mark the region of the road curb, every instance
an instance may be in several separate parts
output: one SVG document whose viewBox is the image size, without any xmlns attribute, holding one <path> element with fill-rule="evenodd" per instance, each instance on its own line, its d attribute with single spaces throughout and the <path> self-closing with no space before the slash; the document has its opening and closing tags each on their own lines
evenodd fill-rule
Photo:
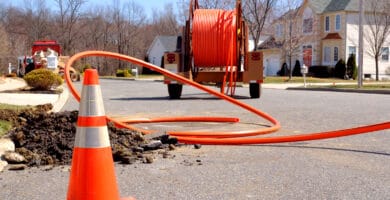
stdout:
<svg viewBox="0 0 390 200">
<path fill-rule="evenodd" d="M 60 93 L 56 102 L 52 103 L 53 107 L 51 110 L 51 112 L 60 112 L 63 107 L 66 103 L 69 97 L 69 92 L 68 88 L 64 87 L 61 88 L 64 90 Z"/>
<path fill-rule="evenodd" d="M 293 90 L 310 91 L 325 91 L 336 92 L 353 93 L 358 93 L 375 94 L 379 94 L 388 95 L 390 94 L 390 90 L 374 90 L 356 89 L 344 89 L 326 88 L 309 88 L 293 87 L 289 87 L 285 90 Z"/>
</svg>

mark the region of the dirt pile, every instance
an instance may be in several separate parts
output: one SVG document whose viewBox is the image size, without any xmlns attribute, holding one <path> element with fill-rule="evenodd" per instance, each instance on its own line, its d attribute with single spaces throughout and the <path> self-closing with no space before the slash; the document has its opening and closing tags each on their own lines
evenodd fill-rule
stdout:
<svg viewBox="0 0 390 200">
<path fill-rule="evenodd" d="M 7 134 L 15 142 L 16 152 L 24 156 L 28 166 L 55 165 L 66 165 L 70 164 L 76 131 L 76 124 L 78 115 L 78 111 L 70 111 L 55 113 L 48 113 L 45 111 L 50 110 L 50 106 L 39 106 L 34 109 L 30 109 L 12 113 L 12 111 L 0 111 L 0 118 L 8 117 L 16 127 Z M 150 141 L 145 139 L 141 133 L 136 132 L 125 129 L 120 129 L 109 123 L 108 126 L 114 161 L 117 161 L 126 164 L 130 164 L 138 161 L 142 162 L 151 163 L 157 149 L 164 158 L 169 157 L 169 150 L 174 150 L 177 143 L 176 138 L 171 138 L 165 135 Z"/>
</svg>

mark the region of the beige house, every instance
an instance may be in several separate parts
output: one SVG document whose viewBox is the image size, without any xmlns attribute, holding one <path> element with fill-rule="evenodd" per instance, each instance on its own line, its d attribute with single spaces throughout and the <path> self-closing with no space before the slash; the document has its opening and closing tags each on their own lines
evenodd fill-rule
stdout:
<svg viewBox="0 0 390 200">
<path fill-rule="evenodd" d="M 283 63 L 289 64 L 290 56 L 294 67 L 296 59 L 307 66 L 334 66 L 341 58 L 346 62 L 351 54 L 357 55 L 359 46 L 358 44 L 359 10 L 359 0 L 304 0 L 301 6 L 295 10 L 291 10 L 282 16 L 273 23 L 275 32 L 273 37 L 263 43 L 260 47 L 264 54 L 264 63 L 266 75 L 276 75 L 276 73 L 281 67 Z M 389 55 L 390 37 L 387 37 L 381 51 L 381 55 L 379 58 L 379 76 L 382 78 L 390 78 L 390 64 Z M 365 39 L 364 50 L 363 74 L 367 77 L 375 77 L 375 61 L 368 47 L 370 45 L 367 39 Z M 365 37 L 369 37 L 368 26 L 366 22 L 364 22 Z M 365 15 L 369 14 L 369 6 L 365 5 L 366 10 Z M 372 1 L 365 1 L 367 4 Z M 382 0 L 385 2 L 389 0 Z"/>
</svg>

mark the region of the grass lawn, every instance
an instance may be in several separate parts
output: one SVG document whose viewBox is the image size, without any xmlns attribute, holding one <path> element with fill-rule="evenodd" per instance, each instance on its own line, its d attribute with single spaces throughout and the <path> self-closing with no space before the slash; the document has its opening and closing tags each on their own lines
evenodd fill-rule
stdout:
<svg viewBox="0 0 390 200">
<path fill-rule="evenodd" d="M 265 83 L 302 83 L 304 82 L 304 78 L 302 77 L 292 77 L 292 79 L 288 81 L 289 77 L 287 76 L 282 77 L 278 76 L 268 76 L 270 77 L 265 77 L 264 82 Z M 355 80 L 347 80 L 331 78 L 320 78 L 310 77 L 306 77 L 306 82 L 309 83 L 333 83 L 335 82 L 340 83 L 338 82 L 353 83 L 357 81 Z"/>
<path fill-rule="evenodd" d="M 378 90 L 390 90 L 390 84 L 389 82 L 387 83 L 379 84 L 381 83 L 375 84 L 364 84 L 363 82 L 363 86 L 362 88 L 358 88 L 357 84 L 349 85 L 345 85 L 341 84 L 337 85 L 321 86 L 308 86 L 315 88 L 313 87 L 319 88 L 317 87 L 324 88 L 342 89 L 355 89 Z"/>
<path fill-rule="evenodd" d="M 2 120 L 0 120 L 0 137 L 1 137 L 7 133 L 12 127 L 12 124 L 10 122 Z"/>
<path fill-rule="evenodd" d="M 34 106 L 27 106 L 13 105 L 0 103 L 0 110 L 6 109 L 15 110 L 20 110 L 30 108 Z"/>
<path fill-rule="evenodd" d="M 11 122 L 4 120 L 0 120 L 0 137 L 1 137 L 9 131 L 12 127 L 12 126 Z M 0 110 L 6 110 L 4 109 L 12 110 L 16 110 L 16 111 L 29 108 L 33 107 L 31 106 L 21 106 L 17 105 L 1 104 L 0 102 Z"/>
</svg>

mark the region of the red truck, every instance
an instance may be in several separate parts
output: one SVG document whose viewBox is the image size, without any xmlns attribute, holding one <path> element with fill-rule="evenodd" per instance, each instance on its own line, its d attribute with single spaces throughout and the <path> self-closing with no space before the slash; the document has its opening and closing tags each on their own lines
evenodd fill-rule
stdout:
<svg viewBox="0 0 390 200">
<path fill-rule="evenodd" d="M 64 75 L 64 69 L 65 65 L 69 58 L 69 56 L 61 56 L 61 49 L 60 45 L 57 41 L 53 40 L 40 40 L 34 42 L 31 49 L 31 55 L 19 56 L 18 59 L 18 67 L 17 72 L 18 76 L 22 77 L 29 72 L 35 69 L 44 68 L 50 69 L 62 76 Z M 80 75 L 78 71 L 71 67 L 70 70 L 71 81 L 80 81 Z"/>
</svg>

